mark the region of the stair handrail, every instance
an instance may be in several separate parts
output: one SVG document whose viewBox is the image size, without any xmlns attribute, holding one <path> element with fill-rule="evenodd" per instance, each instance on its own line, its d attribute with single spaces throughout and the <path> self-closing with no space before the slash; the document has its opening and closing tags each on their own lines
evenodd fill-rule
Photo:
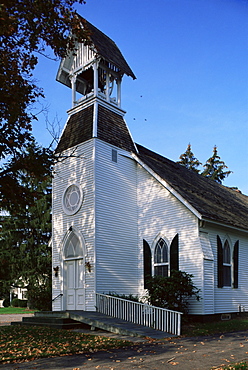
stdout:
<svg viewBox="0 0 248 370">
<path fill-rule="evenodd" d="M 61 296 L 63 296 L 63 293 L 58 294 L 55 298 L 54 298 L 50 301 L 53 302 L 58 298 Z"/>
<path fill-rule="evenodd" d="M 100 312 L 109 316 L 113 317 L 158 330 L 173 334 L 174 335 L 181 335 L 181 319 L 182 313 L 180 312 L 154 306 L 146 303 L 136 302 L 117 297 L 99 293 L 96 293 L 96 311 Z"/>
</svg>

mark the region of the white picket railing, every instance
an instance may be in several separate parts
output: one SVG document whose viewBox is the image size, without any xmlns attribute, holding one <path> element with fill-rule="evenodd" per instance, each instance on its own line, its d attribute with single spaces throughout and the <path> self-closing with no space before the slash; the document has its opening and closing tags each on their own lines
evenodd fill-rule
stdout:
<svg viewBox="0 0 248 370">
<path fill-rule="evenodd" d="M 137 302 L 131 301 L 116 297 L 98 293 L 96 293 L 96 307 L 97 311 L 107 315 L 137 324 L 145 326 L 172 334 L 176 335 L 180 335 L 181 331 L 181 312 L 174 311 L 150 305 Z"/>
</svg>

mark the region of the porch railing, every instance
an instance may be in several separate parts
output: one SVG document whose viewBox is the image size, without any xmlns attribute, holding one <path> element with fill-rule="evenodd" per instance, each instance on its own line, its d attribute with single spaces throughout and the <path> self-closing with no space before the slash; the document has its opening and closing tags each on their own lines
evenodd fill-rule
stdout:
<svg viewBox="0 0 248 370">
<path fill-rule="evenodd" d="M 137 324 L 149 327 L 158 330 L 163 331 L 175 335 L 181 335 L 181 312 L 174 311 L 150 305 L 137 302 L 131 301 L 116 297 L 98 293 L 96 293 L 96 307 L 97 311 L 110 316 Z"/>
</svg>

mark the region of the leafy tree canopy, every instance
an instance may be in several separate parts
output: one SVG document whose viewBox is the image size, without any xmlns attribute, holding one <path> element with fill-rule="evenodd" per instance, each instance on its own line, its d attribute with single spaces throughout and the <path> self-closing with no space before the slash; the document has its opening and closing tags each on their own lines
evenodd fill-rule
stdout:
<svg viewBox="0 0 248 370">
<path fill-rule="evenodd" d="M 82 29 L 79 18 L 73 8 L 76 3 L 82 4 L 85 0 L 1 0 L 0 5 L 0 124 L 0 199 L 9 201 L 10 192 L 14 195 L 12 201 L 19 200 L 26 191 L 21 184 L 17 185 L 14 172 L 19 171 L 22 165 L 24 171 L 33 164 L 27 164 L 28 158 L 23 162 L 22 154 L 33 142 L 31 122 L 37 118 L 32 111 L 32 106 L 39 98 L 43 97 L 43 91 L 37 84 L 33 77 L 33 72 L 38 62 L 38 56 L 52 50 L 54 57 L 62 57 L 72 50 L 77 40 L 88 39 L 87 32 Z M 4 164 L 8 160 L 9 168 Z"/>
<path fill-rule="evenodd" d="M 83 3 L 85 0 L 2 0 L 0 6 L 0 83 L 1 87 L 0 94 L 0 159 L 4 158 L 8 155 L 14 155 L 22 150 L 24 145 L 29 145 L 31 138 L 31 121 L 36 118 L 30 109 L 30 105 L 43 95 L 42 89 L 37 86 L 33 79 L 32 73 L 38 62 L 38 55 L 45 53 L 48 46 L 52 49 L 56 57 L 63 57 L 67 52 L 73 48 L 76 39 L 83 39 L 87 38 L 87 34 L 80 26 L 80 21 L 73 8 L 75 3 Z"/>
</svg>

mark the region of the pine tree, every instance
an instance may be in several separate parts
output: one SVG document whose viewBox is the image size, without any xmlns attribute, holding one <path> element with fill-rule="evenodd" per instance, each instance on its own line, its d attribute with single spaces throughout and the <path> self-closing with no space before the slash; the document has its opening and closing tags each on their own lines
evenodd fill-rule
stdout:
<svg viewBox="0 0 248 370">
<path fill-rule="evenodd" d="M 199 169 L 197 169 L 198 166 L 202 164 L 194 155 L 191 149 L 191 145 L 189 142 L 186 152 L 179 156 L 180 161 L 176 162 L 179 163 L 187 168 L 196 172 L 199 173 Z"/>
<path fill-rule="evenodd" d="M 214 146 L 213 150 L 213 154 L 206 162 L 203 167 L 205 168 L 201 174 L 201 175 L 211 179 L 221 184 L 222 182 L 232 171 L 226 171 L 224 170 L 228 168 L 225 164 L 220 158 L 217 151 L 217 146 Z"/>
<path fill-rule="evenodd" d="M 10 286 L 21 280 L 28 290 L 28 298 L 36 308 L 42 307 L 42 303 L 48 303 L 52 298 L 48 298 L 51 282 L 51 248 L 48 243 L 51 236 L 51 160 L 50 151 L 39 147 L 34 143 L 22 156 L 24 165 L 15 172 L 15 179 L 22 191 L 23 197 L 19 208 L 14 202 L 13 206 L 9 201 L 2 203 L 2 211 L 5 204 L 6 214 L 1 216 L 0 243 L 0 265 L 4 267 L 0 272 L 0 285 L 5 292 L 9 290 Z M 34 166 L 35 165 L 37 173 L 33 172 Z M 8 165 L 11 167 L 12 162 Z M 28 166 L 31 161 L 32 165 Z"/>
</svg>

